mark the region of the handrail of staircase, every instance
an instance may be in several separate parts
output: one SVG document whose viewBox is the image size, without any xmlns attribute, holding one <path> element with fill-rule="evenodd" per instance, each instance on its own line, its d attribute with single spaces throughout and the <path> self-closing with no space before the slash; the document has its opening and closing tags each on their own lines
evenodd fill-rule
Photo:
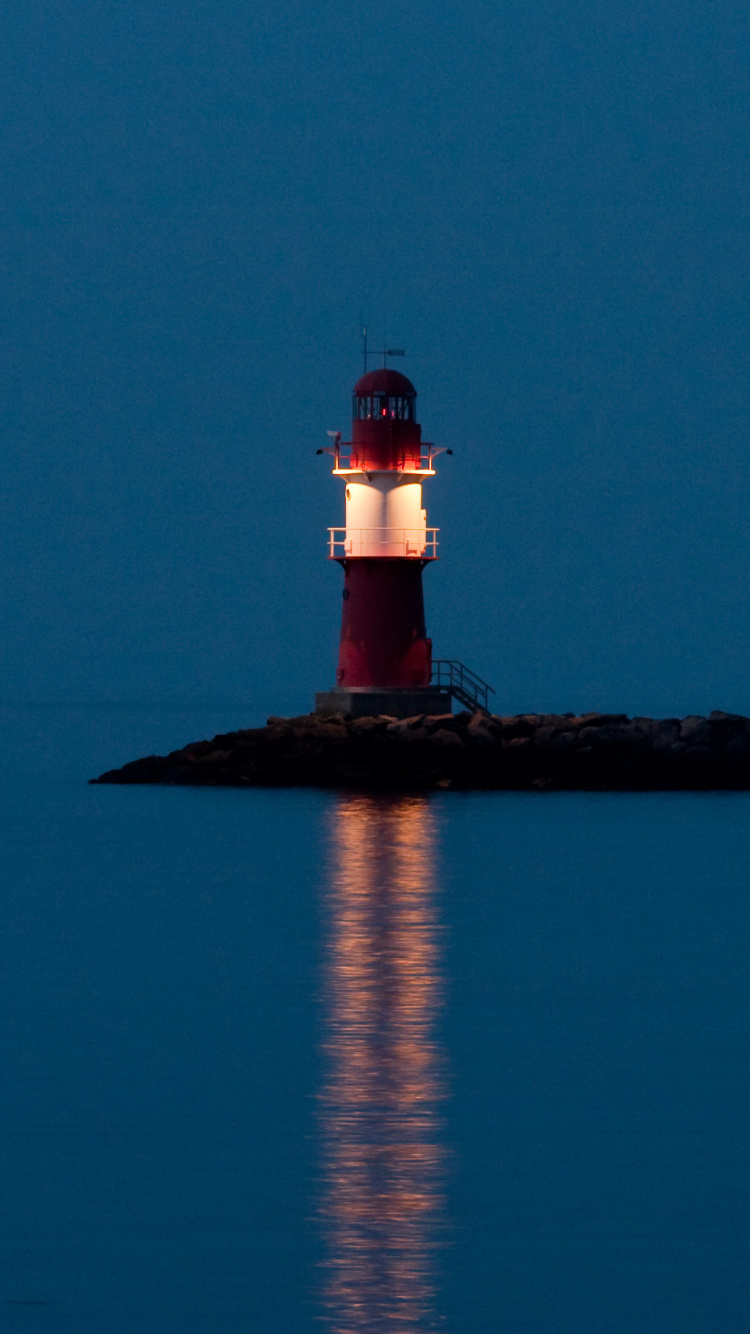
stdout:
<svg viewBox="0 0 750 1334">
<path fill-rule="evenodd" d="M 446 687 L 451 694 L 467 707 L 488 711 L 488 696 L 495 693 L 494 689 L 485 681 L 459 661 L 451 659 L 433 660 L 433 675 L 436 685 Z"/>
</svg>

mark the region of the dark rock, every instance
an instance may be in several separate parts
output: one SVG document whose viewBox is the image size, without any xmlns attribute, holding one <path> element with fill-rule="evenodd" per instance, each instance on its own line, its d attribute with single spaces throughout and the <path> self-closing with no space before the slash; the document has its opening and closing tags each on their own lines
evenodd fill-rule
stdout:
<svg viewBox="0 0 750 1334">
<path fill-rule="evenodd" d="M 332 742 L 342 742 L 348 739 L 348 730 L 343 721 L 339 722 L 335 722 L 331 719 L 327 719 L 312 730 L 312 737 L 315 741 Z"/>
<path fill-rule="evenodd" d="M 433 735 L 439 731 L 450 731 L 459 736 L 464 736 L 466 727 L 465 720 L 458 715 L 437 715 L 426 717 L 424 725 L 429 734 Z"/>
<path fill-rule="evenodd" d="M 455 731 L 442 728 L 430 734 L 430 744 L 441 747 L 457 747 L 462 748 L 464 743 L 459 735 Z"/>
<path fill-rule="evenodd" d="M 268 726 L 265 739 L 270 742 L 277 742 L 291 736 L 293 731 L 284 720 L 280 720 Z"/>
<path fill-rule="evenodd" d="M 536 729 L 533 740 L 536 746 L 552 748 L 559 747 L 577 743 L 579 739 L 579 732 L 565 728 L 563 720 L 558 724 L 547 724 Z"/>
<path fill-rule="evenodd" d="M 580 747 L 580 733 L 577 731 L 553 729 L 553 734 L 549 739 L 547 743 L 548 747 L 553 750 L 566 750 Z M 537 735 L 537 745 L 538 743 L 538 733 Z"/>
<path fill-rule="evenodd" d="M 94 782 L 221 786 L 353 786 L 386 789 L 428 790 L 436 788 L 591 789 L 750 788 L 750 719 L 716 710 L 708 718 L 630 719 L 624 714 L 546 714 L 506 716 L 464 711 L 458 714 L 397 720 L 386 715 L 347 722 L 341 715 L 324 718 L 313 714 L 287 719 L 273 716 L 265 727 L 244 729 L 192 743 L 165 756 L 147 756 L 103 775 Z"/>
<path fill-rule="evenodd" d="M 398 720 L 387 725 L 386 729 L 386 733 L 391 736 L 402 736 L 412 731 L 419 726 L 423 722 L 425 715 L 418 715 L 411 718 Z"/>
<path fill-rule="evenodd" d="M 707 718 L 696 716 L 688 716 L 682 720 L 680 727 L 680 739 L 690 746 L 710 745 L 711 739 L 711 726 Z"/>
<path fill-rule="evenodd" d="M 716 753 L 710 746 L 694 745 L 686 745 L 686 757 L 690 762 L 707 763 L 713 763 L 716 759 Z"/>
<path fill-rule="evenodd" d="M 594 712 L 583 715 L 576 716 L 571 719 L 571 723 L 579 727 L 602 727 L 614 724 L 628 723 L 629 719 L 627 714 L 605 714 Z"/>
<path fill-rule="evenodd" d="M 390 720 L 379 717 L 374 718 L 370 717 L 362 717 L 353 720 L 350 724 L 350 728 L 351 734 L 355 737 L 362 737 L 370 735 L 375 732 L 384 732 L 390 724 Z"/>
<path fill-rule="evenodd" d="M 714 711 L 709 717 L 711 732 L 712 744 L 720 749 L 724 747 L 735 738 L 750 735 L 750 725 L 748 720 L 741 716 Z"/>
<path fill-rule="evenodd" d="M 633 724 L 641 729 L 654 751 L 665 750 L 678 740 L 680 733 L 680 719 L 653 720 L 641 717 L 633 718 Z"/>
<path fill-rule="evenodd" d="M 646 740 L 646 736 L 642 729 L 631 724 L 619 727 L 608 724 L 599 726 L 583 728 L 578 734 L 581 744 L 588 745 L 597 748 L 610 747 L 620 749 L 637 745 L 642 745 Z"/>
<path fill-rule="evenodd" d="M 473 715 L 468 724 L 466 731 L 467 739 L 475 745 L 485 746 L 494 746 L 498 743 L 487 723 L 488 716 L 483 712 L 478 712 Z"/>
<path fill-rule="evenodd" d="M 515 737 L 529 737 L 533 734 L 535 729 L 528 719 L 520 716 L 512 716 L 499 718 L 493 715 L 490 719 L 488 724 L 496 734 L 500 735 L 504 741 L 513 739 Z"/>
<path fill-rule="evenodd" d="M 750 732 L 743 732 L 731 738 L 726 744 L 722 753 L 731 759 L 741 760 L 750 757 Z"/>
<path fill-rule="evenodd" d="M 474 748 L 493 750 L 501 748 L 502 744 L 494 739 L 488 729 L 478 728 L 467 734 L 466 743 Z"/>
</svg>

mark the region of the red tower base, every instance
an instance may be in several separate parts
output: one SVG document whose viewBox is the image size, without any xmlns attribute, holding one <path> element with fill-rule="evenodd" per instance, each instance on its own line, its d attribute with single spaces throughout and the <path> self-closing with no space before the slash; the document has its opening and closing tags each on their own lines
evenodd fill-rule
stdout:
<svg viewBox="0 0 750 1334">
<path fill-rule="evenodd" d="M 413 558 L 350 558 L 342 562 L 345 575 L 345 584 L 339 657 L 336 681 L 339 688 L 363 688 L 409 689 L 428 687 L 431 679 L 431 642 L 426 636 L 422 582 L 423 561 Z"/>
</svg>

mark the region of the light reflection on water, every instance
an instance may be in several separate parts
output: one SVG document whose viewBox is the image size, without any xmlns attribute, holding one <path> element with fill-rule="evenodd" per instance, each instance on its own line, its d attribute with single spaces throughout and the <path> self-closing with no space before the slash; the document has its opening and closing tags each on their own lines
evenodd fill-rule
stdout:
<svg viewBox="0 0 750 1334">
<path fill-rule="evenodd" d="M 322 1097 L 325 1180 L 323 1208 L 327 1237 L 326 1327 L 337 1334 L 398 1334 L 435 1328 L 435 1305 L 433 1269 L 441 1222 L 442 1147 L 440 1142 L 441 1058 L 434 1031 L 442 991 L 436 914 L 435 821 L 429 802 L 419 797 L 384 799 L 348 794 L 330 807 L 326 985 L 325 989 L 327 1077 Z"/>
</svg>

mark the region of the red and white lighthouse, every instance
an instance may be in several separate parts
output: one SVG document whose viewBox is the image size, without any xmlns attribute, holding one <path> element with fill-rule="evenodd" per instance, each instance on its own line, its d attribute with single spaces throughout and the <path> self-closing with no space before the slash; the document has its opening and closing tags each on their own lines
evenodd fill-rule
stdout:
<svg viewBox="0 0 750 1334">
<path fill-rule="evenodd" d="M 437 558 L 438 530 L 428 526 L 422 491 L 423 482 L 435 475 L 434 458 L 447 451 L 422 442 L 416 415 L 416 390 L 409 379 L 388 366 L 364 374 L 354 385 L 352 439 L 344 443 L 337 432 L 329 452 L 334 456 L 333 475 L 345 481 L 346 514 L 344 527 L 329 529 L 329 556 L 344 568 L 342 623 L 335 688 L 315 696 L 318 712 L 340 711 L 349 717 L 386 713 L 396 716 L 451 711 L 451 690 L 432 683 L 432 644 L 426 633 L 422 580 L 424 568 Z"/>
</svg>

